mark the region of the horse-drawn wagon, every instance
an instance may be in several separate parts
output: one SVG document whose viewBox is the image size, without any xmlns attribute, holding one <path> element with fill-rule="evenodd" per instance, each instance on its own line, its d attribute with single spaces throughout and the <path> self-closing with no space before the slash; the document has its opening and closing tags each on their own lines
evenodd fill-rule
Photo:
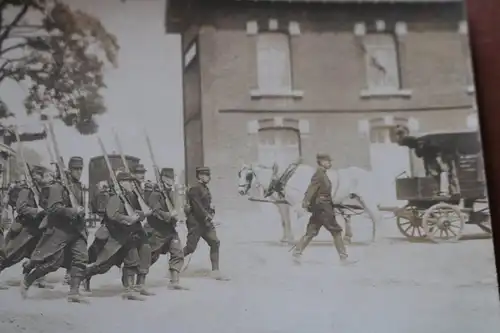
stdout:
<svg viewBox="0 0 500 333">
<path fill-rule="evenodd" d="M 455 132 L 438 132 L 412 136 L 404 135 L 400 137 L 399 144 L 410 148 L 411 153 L 424 163 L 425 175 L 421 176 L 413 174 L 409 177 L 396 179 L 396 185 L 397 199 L 407 201 L 405 206 L 395 211 L 398 227 L 401 233 L 411 239 L 426 238 L 434 242 L 453 241 L 459 240 L 466 224 L 475 224 L 484 231 L 491 233 L 491 228 L 481 145 L 479 133 L 475 131 L 464 130 Z"/>
</svg>

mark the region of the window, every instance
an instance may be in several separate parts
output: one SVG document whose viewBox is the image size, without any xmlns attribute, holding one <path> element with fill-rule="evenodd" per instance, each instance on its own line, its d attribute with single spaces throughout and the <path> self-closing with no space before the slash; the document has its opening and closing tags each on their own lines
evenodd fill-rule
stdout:
<svg viewBox="0 0 500 333">
<path fill-rule="evenodd" d="M 373 34 L 365 36 L 364 42 L 366 70 L 367 87 L 368 92 L 392 92 L 400 90 L 399 62 L 396 42 L 393 36 L 388 34 Z"/>
<path fill-rule="evenodd" d="M 268 32 L 257 35 L 257 57 L 258 79 L 258 87 L 261 92 L 270 93 L 282 93 L 292 90 L 292 86 L 290 52 L 290 45 L 289 36 L 283 33 L 272 32 Z"/>
<path fill-rule="evenodd" d="M 264 165 L 270 166 L 276 162 L 282 171 L 292 163 L 297 161 L 301 157 L 300 148 L 300 133 L 295 129 L 282 127 L 280 128 L 264 128 L 260 129 L 258 135 L 259 135 L 258 156 L 259 162 Z"/>
</svg>

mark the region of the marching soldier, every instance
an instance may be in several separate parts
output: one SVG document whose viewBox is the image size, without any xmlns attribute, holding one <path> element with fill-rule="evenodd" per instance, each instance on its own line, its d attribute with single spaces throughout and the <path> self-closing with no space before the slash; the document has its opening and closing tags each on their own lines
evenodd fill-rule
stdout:
<svg viewBox="0 0 500 333">
<path fill-rule="evenodd" d="M 142 190 L 143 196 L 145 201 L 147 202 L 149 196 L 153 190 L 154 186 L 154 184 L 150 181 L 145 180 L 145 175 L 147 171 L 144 166 L 143 164 L 138 164 L 134 167 L 133 167 L 131 171 L 136 179 L 139 186 Z"/>
<path fill-rule="evenodd" d="M 145 279 L 151 265 L 151 260 L 152 252 L 151 247 L 148 241 L 141 246 L 139 254 L 140 258 L 140 265 L 139 269 L 142 273 L 137 275 L 136 283 L 135 287 L 137 291 L 143 295 L 147 296 L 151 296 L 155 293 L 150 292 L 145 289 Z M 146 182 L 145 178 L 146 170 L 143 164 L 137 164 L 131 171 L 132 173 L 140 193 L 145 203 L 147 202 L 148 198 L 154 188 L 150 182 Z M 150 230 L 146 227 L 144 230 L 146 236 L 146 240 L 149 238 Z"/>
<path fill-rule="evenodd" d="M 115 192 L 109 198 L 104 219 L 109 234 L 109 238 L 103 248 L 98 255 L 96 262 L 88 266 L 85 274 L 87 279 L 95 275 L 106 273 L 111 267 L 115 265 L 119 267 L 123 264 L 122 273 L 122 282 L 125 288 L 122 297 L 127 300 L 146 300 L 139 294 L 150 295 L 144 288 L 145 278 L 148 271 L 141 268 L 150 266 L 150 257 L 146 258 L 148 260 L 147 265 L 142 262 L 145 258 L 140 256 L 141 251 L 144 246 L 148 244 L 146 235 L 141 223 L 146 216 L 140 209 L 137 198 L 133 192 L 133 183 L 136 179 L 130 174 L 124 171 L 117 173 L 116 178 L 119 184 L 123 189 L 124 194 L 127 200 L 136 211 L 135 216 L 128 216 L 126 211 L 125 204 Z M 138 285 L 134 286 L 134 279 L 137 274 Z"/>
<path fill-rule="evenodd" d="M 87 243 L 88 231 L 84 219 L 82 184 L 80 182 L 83 166 L 83 157 L 72 157 L 68 164 L 68 180 L 71 184 L 64 184 L 60 181 L 54 181 L 49 190 L 47 206 L 47 228 L 36 247 L 30 259 L 30 269 L 26 269 L 25 276 L 21 284 L 21 296 L 26 299 L 29 287 L 38 279 L 63 266 L 71 272 L 70 290 L 68 296 L 68 301 L 80 303 L 87 302 L 79 293 L 79 289 L 88 260 Z M 69 190 L 73 194 L 79 205 L 72 208 Z"/>
<path fill-rule="evenodd" d="M 144 166 L 143 164 L 137 164 L 136 166 L 132 168 L 131 172 L 132 172 L 134 177 L 137 179 L 140 184 L 143 184 L 145 181 L 145 175 L 147 171 Z"/>
<path fill-rule="evenodd" d="M 332 184 L 327 174 L 327 170 L 331 168 L 331 157 L 327 154 L 317 154 L 317 161 L 318 167 L 311 179 L 311 181 L 307 189 L 303 200 L 302 207 L 312 213 L 309 222 L 307 226 L 306 233 L 295 247 L 293 255 L 297 262 L 298 262 L 304 250 L 315 236 L 317 236 L 321 227 L 325 227 L 332 235 L 336 249 L 343 263 L 349 263 L 346 248 L 342 238 L 342 228 L 336 221 L 332 196 Z"/>
<path fill-rule="evenodd" d="M 111 191 L 108 185 L 107 181 L 101 181 L 97 186 L 97 190 L 93 202 L 93 210 L 101 219 L 101 224 L 95 233 L 94 240 L 88 250 L 89 260 L 89 264 L 95 263 L 98 255 L 104 247 L 109 237 L 109 233 L 104 221 L 104 217 L 108 201 L 111 194 Z M 83 283 L 85 292 L 91 292 L 90 285 L 90 278 L 86 278 Z"/>
<path fill-rule="evenodd" d="M 194 252 L 201 237 L 205 240 L 210 248 L 210 259 L 212 267 L 212 275 L 215 280 L 227 281 L 230 279 L 222 276 L 219 269 L 219 254 L 220 242 L 217 236 L 213 219 L 215 211 L 212 205 L 212 199 L 208 184 L 210 181 L 210 169 L 207 167 L 196 167 L 197 184 L 190 187 L 187 193 L 187 203 L 185 211 L 187 219 L 186 223 L 188 230 L 186 245 L 183 250 L 185 257 Z"/>
<path fill-rule="evenodd" d="M 151 235 L 149 239 L 152 251 L 152 257 L 151 266 L 159 259 L 161 254 L 170 254 L 169 264 L 170 278 L 169 288 L 178 290 L 187 289 L 179 285 L 179 275 L 184 263 L 184 258 L 183 249 L 178 234 L 176 230 L 177 216 L 176 212 L 170 212 L 167 206 L 166 199 L 173 203 L 171 188 L 174 181 L 174 170 L 171 168 L 163 168 L 160 173 L 162 178 L 161 181 L 169 188 L 167 193 L 162 193 L 160 187 L 156 187 L 152 192 L 148 199 L 148 204 L 154 213 L 148 219 L 147 227 L 151 229 Z"/>
<path fill-rule="evenodd" d="M 38 242 L 42 234 L 41 223 L 46 214 L 43 206 L 46 202 L 47 198 L 40 195 L 39 207 L 35 202 L 33 190 L 26 185 L 28 184 L 22 184 L 18 193 L 15 207 L 17 214 L 15 221 L 11 226 L 7 237 L 5 246 L 3 250 L 4 254 L 0 259 L 0 272 L 20 262 L 24 259 L 30 257 Z M 47 170 L 43 167 L 39 166 L 33 166 L 31 170 L 34 186 L 41 190 L 46 186 L 43 179 Z M 40 288 L 52 289 L 53 287 L 44 283 L 43 279 L 39 279 L 35 284 Z"/>
</svg>

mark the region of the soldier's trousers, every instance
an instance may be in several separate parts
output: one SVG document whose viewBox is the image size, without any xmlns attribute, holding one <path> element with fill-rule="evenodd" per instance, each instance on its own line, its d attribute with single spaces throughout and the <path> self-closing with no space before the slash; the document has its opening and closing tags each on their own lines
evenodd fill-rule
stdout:
<svg viewBox="0 0 500 333">
<path fill-rule="evenodd" d="M 55 252 L 54 254 L 46 258 L 42 261 L 36 261 L 32 260 L 32 264 L 34 267 L 26 277 L 25 283 L 29 286 L 38 279 L 50 273 L 58 270 L 66 261 L 69 262 L 71 267 L 70 272 L 71 278 L 80 280 L 84 277 L 86 266 L 88 262 L 87 240 L 81 236 L 71 241 L 64 247 Z M 70 258 L 65 258 L 65 256 L 70 256 Z"/>
<path fill-rule="evenodd" d="M 173 234 L 173 235 L 166 237 L 162 247 L 152 252 L 151 261 L 152 266 L 159 258 L 161 254 L 166 253 L 170 253 L 169 264 L 169 269 L 180 273 L 184 263 L 184 255 L 182 246 L 179 238 L 177 234 Z"/>
<path fill-rule="evenodd" d="M 323 227 L 330 232 L 334 240 L 336 248 L 340 256 L 346 256 L 346 250 L 341 236 L 343 230 L 336 220 L 334 208 L 333 204 L 324 203 L 315 206 L 306 228 L 306 232 L 295 248 L 295 253 L 301 254 L 311 241 L 314 238 L 318 235 L 321 228 Z"/>
<path fill-rule="evenodd" d="M 186 244 L 183 251 L 185 257 L 186 256 L 192 254 L 196 249 L 200 238 L 203 238 L 208 245 L 210 249 L 210 258 L 212 266 L 212 270 L 219 270 L 219 254 L 220 242 L 217 235 L 214 225 L 210 223 L 210 224 L 201 223 L 197 221 L 192 218 L 188 218 L 187 223 L 188 232 Z"/>
<path fill-rule="evenodd" d="M 105 252 L 107 251 L 106 246 L 111 246 L 116 241 L 110 238 L 104 246 L 98 255 L 94 265 L 88 268 L 85 273 L 85 278 L 90 278 L 95 275 L 105 274 L 107 272 L 114 266 L 121 266 L 123 263 L 123 267 L 126 271 L 138 274 L 147 275 L 151 264 L 151 248 L 147 242 L 143 237 L 133 236 L 123 245 L 116 244 L 121 247 L 112 256 L 107 257 Z"/>
</svg>

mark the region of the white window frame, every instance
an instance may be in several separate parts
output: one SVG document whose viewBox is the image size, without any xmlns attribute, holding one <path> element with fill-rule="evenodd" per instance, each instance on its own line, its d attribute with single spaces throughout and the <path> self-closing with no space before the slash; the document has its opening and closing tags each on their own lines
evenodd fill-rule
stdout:
<svg viewBox="0 0 500 333">
<path fill-rule="evenodd" d="M 302 97 L 303 93 L 293 89 L 293 81 L 290 36 L 282 32 L 270 31 L 260 33 L 256 35 L 256 54 L 257 76 L 257 84 L 258 88 L 251 91 L 251 97 L 262 97 L 266 96 L 271 97 Z M 281 74 L 279 68 L 282 67 Z M 277 58 L 272 58 L 277 55 Z"/>
<path fill-rule="evenodd" d="M 373 33 L 364 36 L 362 41 L 364 53 L 366 88 L 361 91 L 361 97 L 392 96 L 396 96 L 407 97 L 411 96 L 411 90 L 401 88 L 400 73 L 400 61 L 398 51 L 398 42 L 395 37 L 390 34 L 384 33 Z M 393 79 L 392 77 L 393 84 L 386 84 L 378 85 L 374 84 L 374 78 L 372 77 L 374 60 L 381 64 L 386 63 L 385 69 L 392 72 Z M 381 50 L 387 51 L 392 59 L 374 57 L 374 53 Z"/>
</svg>

